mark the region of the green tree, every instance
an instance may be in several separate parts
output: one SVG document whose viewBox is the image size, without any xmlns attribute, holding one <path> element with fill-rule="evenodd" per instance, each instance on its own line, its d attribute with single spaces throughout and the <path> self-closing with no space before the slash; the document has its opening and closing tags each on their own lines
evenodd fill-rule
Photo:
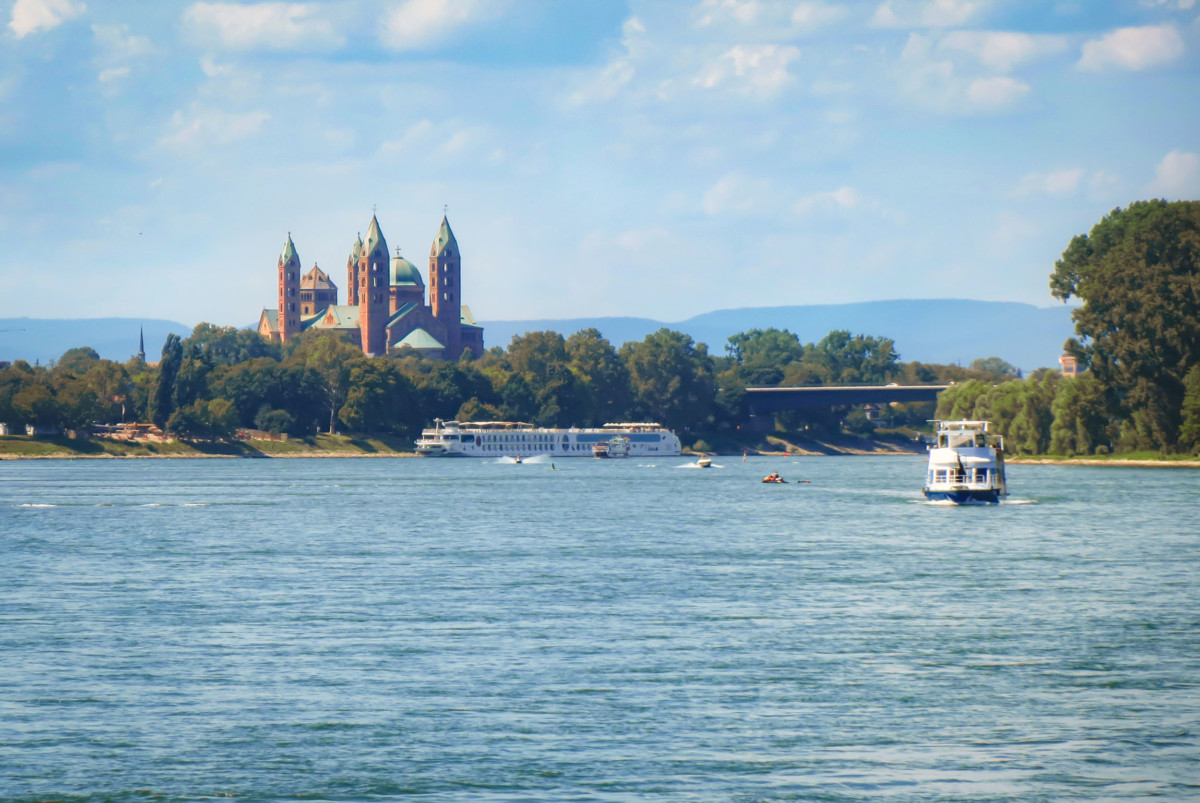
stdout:
<svg viewBox="0 0 1200 803">
<path fill-rule="evenodd" d="M 689 431 L 701 429 L 712 413 L 717 389 L 712 362 L 703 343 L 697 344 L 686 334 L 662 328 L 638 343 L 624 343 L 619 352 L 626 363 L 631 377 L 631 386 L 638 412 L 648 418 L 654 419 L 671 429 Z"/>
<path fill-rule="evenodd" d="M 1065 378 L 1060 381 L 1052 405 L 1052 416 L 1050 453 L 1070 455 L 1076 454 L 1089 455 L 1095 453 L 1097 446 L 1109 447 L 1111 440 L 1105 395 L 1096 378 L 1091 373 L 1085 373 L 1074 378 Z"/>
<path fill-rule="evenodd" d="M 264 403 L 253 420 L 255 428 L 277 435 L 291 430 L 295 423 L 293 418 L 286 410 L 273 409 Z"/>
<path fill-rule="evenodd" d="M 984 358 L 973 360 L 970 365 L 971 370 L 1021 378 L 1021 370 L 1001 358 L 993 357 Z"/>
<path fill-rule="evenodd" d="M 183 352 L 180 339 L 176 334 L 169 334 L 164 344 L 157 378 L 150 400 L 148 413 L 153 423 L 161 428 L 165 428 L 175 408 L 174 401 L 174 386 L 176 377 L 183 360 Z"/>
<path fill-rule="evenodd" d="M 335 336 L 316 336 L 307 338 L 300 338 L 301 342 L 289 359 L 292 363 L 298 363 L 310 370 L 318 377 L 321 391 L 328 413 L 328 432 L 333 433 L 336 428 L 337 412 L 344 406 L 350 387 L 350 373 L 355 364 L 364 359 L 361 350 Z"/>
<path fill-rule="evenodd" d="M 1185 376 L 1184 385 L 1185 392 L 1181 412 L 1181 422 L 1179 444 L 1181 449 L 1194 453 L 1200 450 L 1200 365 L 1192 367 Z"/>
<path fill-rule="evenodd" d="M 59 359 L 55 367 L 57 372 L 68 372 L 77 376 L 81 376 L 89 370 L 95 362 L 100 359 L 99 354 L 92 347 L 80 347 L 67 350 Z"/>
<path fill-rule="evenodd" d="M 1200 201 L 1169 202 L 1156 200 L 1133 203 L 1126 209 L 1115 209 L 1086 234 L 1073 238 L 1049 278 L 1053 296 L 1065 301 L 1076 295 L 1084 304 L 1073 312 L 1078 340 L 1071 339 L 1066 346 L 1107 390 L 1111 413 L 1124 420 L 1124 448 L 1174 449 L 1179 439 L 1185 376 L 1200 358 Z"/>
<path fill-rule="evenodd" d="M 797 336 L 786 329 L 766 328 L 768 329 L 752 329 L 747 332 L 740 332 L 728 338 L 726 352 L 736 364 L 750 371 L 761 369 L 770 369 L 781 370 L 784 366 L 802 359 L 805 351 Z"/>
<path fill-rule="evenodd" d="M 587 328 L 570 335 L 565 342 L 565 348 L 570 360 L 569 369 L 580 381 L 579 391 L 582 397 L 580 424 L 598 426 L 604 423 L 624 421 L 628 416 L 632 401 L 628 368 L 612 344 L 595 328 Z"/>
<path fill-rule="evenodd" d="M 416 391 L 413 384 L 394 362 L 380 360 L 362 360 L 357 362 L 351 370 L 346 403 L 339 412 L 339 417 L 353 430 L 364 432 L 382 432 L 402 434 L 419 427 L 421 421 L 415 414 Z"/>
</svg>

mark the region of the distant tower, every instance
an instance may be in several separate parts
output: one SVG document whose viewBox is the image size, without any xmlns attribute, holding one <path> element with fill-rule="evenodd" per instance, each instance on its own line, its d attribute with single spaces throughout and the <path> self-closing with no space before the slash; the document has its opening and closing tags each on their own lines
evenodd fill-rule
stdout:
<svg viewBox="0 0 1200 803">
<path fill-rule="evenodd" d="M 447 352 L 455 358 L 461 353 L 461 301 L 460 290 L 461 260 L 457 244 L 445 215 L 431 249 L 429 275 L 430 304 L 433 316 L 444 325 L 447 336 Z"/>
<path fill-rule="evenodd" d="M 388 247 L 375 216 L 373 214 L 366 241 L 362 244 L 357 273 L 357 299 L 359 310 L 359 326 L 363 351 L 369 355 L 382 355 L 387 352 L 386 327 L 389 316 L 389 266 Z"/>
<path fill-rule="evenodd" d="M 280 340 L 285 342 L 289 338 L 300 334 L 300 316 L 298 304 L 300 285 L 300 276 L 301 264 L 289 232 L 287 240 L 278 262 L 279 287 L 278 328 Z"/>
<path fill-rule="evenodd" d="M 347 297 L 346 304 L 352 306 L 359 305 L 358 296 L 359 278 L 358 274 L 359 260 L 362 254 L 363 242 L 359 233 L 353 247 L 347 263 Z"/>
<path fill-rule="evenodd" d="M 141 362 L 145 362 L 144 339 L 144 328 L 139 326 L 139 349 L 137 353 L 137 357 Z"/>
</svg>

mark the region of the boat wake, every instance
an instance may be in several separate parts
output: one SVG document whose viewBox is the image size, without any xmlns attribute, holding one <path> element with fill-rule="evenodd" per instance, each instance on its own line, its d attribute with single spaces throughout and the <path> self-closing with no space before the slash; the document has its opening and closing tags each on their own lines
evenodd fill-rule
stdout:
<svg viewBox="0 0 1200 803">
<path fill-rule="evenodd" d="M 677 466 L 677 468 L 684 469 L 690 469 L 711 468 L 720 469 L 725 467 L 723 465 L 712 463 L 707 466 L 702 465 L 698 462 L 690 463 Z"/>
</svg>

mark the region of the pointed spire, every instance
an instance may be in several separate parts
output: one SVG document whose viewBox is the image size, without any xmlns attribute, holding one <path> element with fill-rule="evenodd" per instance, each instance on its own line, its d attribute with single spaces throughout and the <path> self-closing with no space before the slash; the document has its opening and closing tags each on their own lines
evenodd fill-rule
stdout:
<svg viewBox="0 0 1200 803">
<path fill-rule="evenodd" d="M 287 239 L 280 257 L 281 264 L 287 264 L 293 260 L 299 263 L 297 252 L 289 232 L 288 231 Z"/>
<path fill-rule="evenodd" d="M 136 356 L 143 362 L 145 362 L 144 339 L 144 328 L 139 326 L 139 349 Z"/>
<path fill-rule="evenodd" d="M 367 238 L 363 247 L 363 253 L 370 255 L 374 253 L 376 249 L 382 247 L 384 257 L 386 258 L 387 254 L 387 245 L 378 222 L 377 217 L 373 214 L 368 230 Z"/>
<path fill-rule="evenodd" d="M 458 250 L 456 241 L 446 216 L 444 214 L 438 234 L 433 244 L 431 251 L 431 256 L 439 256 L 449 246 L 453 245 L 455 253 Z"/>
</svg>

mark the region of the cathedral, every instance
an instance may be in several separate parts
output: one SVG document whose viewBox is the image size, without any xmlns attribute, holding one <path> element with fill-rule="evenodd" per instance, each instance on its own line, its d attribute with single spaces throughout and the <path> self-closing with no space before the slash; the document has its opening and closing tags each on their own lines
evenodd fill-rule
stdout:
<svg viewBox="0 0 1200 803">
<path fill-rule="evenodd" d="M 483 353 L 482 327 L 476 325 L 468 307 L 461 303 L 461 261 L 458 246 L 445 216 L 429 253 L 429 303 L 425 298 L 425 286 L 416 267 L 401 256 L 399 247 L 390 257 L 388 246 L 374 214 L 369 225 L 365 243 L 360 234 L 347 261 L 347 304 L 338 304 L 338 289 L 329 276 L 316 265 L 301 277 L 301 263 L 289 233 L 278 263 L 278 308 L 263 308 L 257 331 L 265 338 L 285 341 L 311 328 L 353 332 L 366 356 L 383 355 L 407 348 L 434 359 L 456 360 L 468 348 L 476 357 Z"/>
</svg>

